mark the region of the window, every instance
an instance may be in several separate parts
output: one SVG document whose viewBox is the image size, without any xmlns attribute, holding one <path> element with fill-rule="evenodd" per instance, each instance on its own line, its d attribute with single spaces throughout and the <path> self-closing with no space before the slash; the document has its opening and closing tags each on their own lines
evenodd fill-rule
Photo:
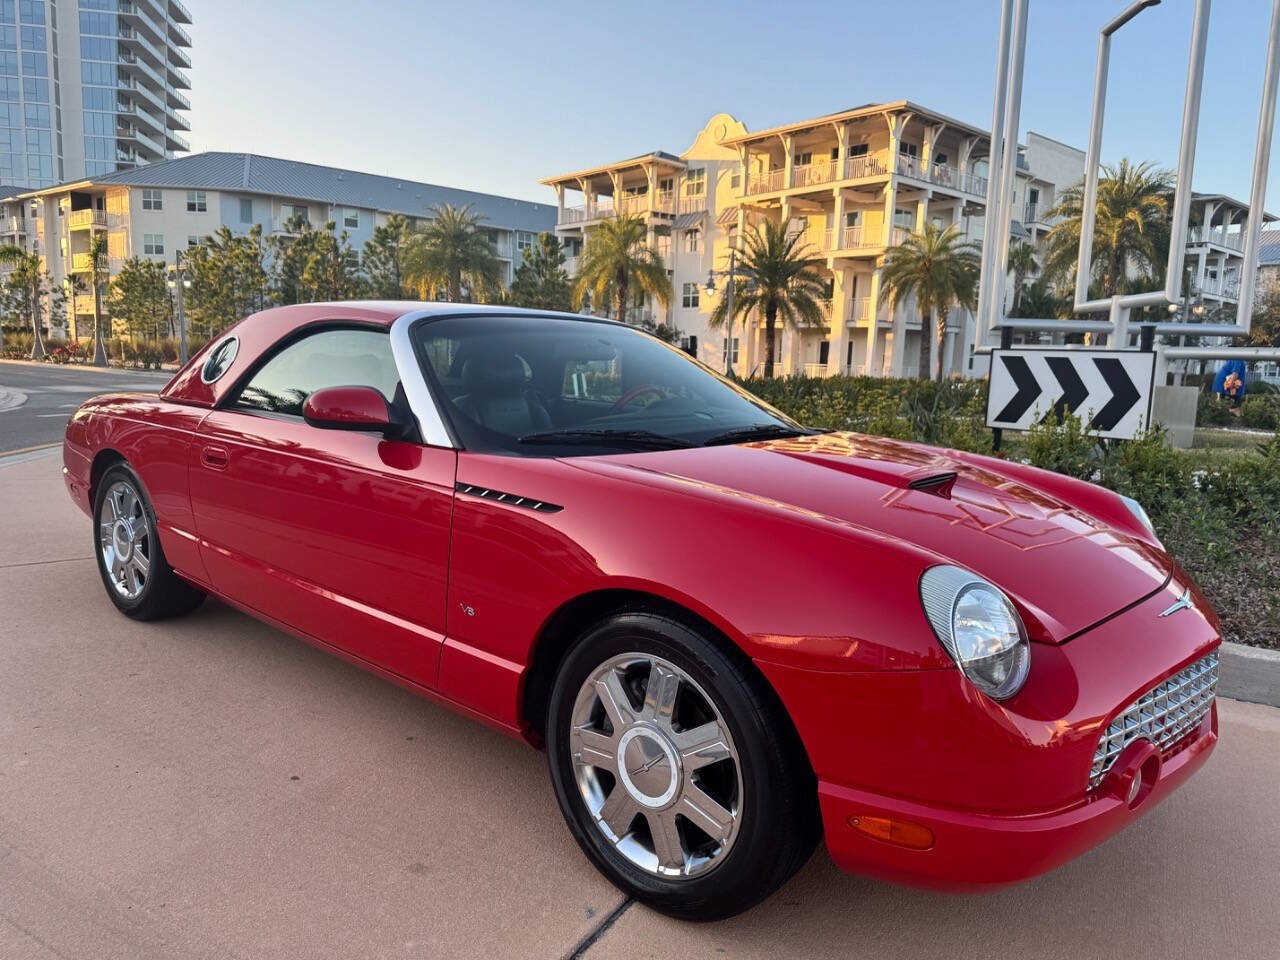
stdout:
<svg viewBox="0 0 1280 960">
<path fill-rule="evenodd" d="M 165 255 L 163 234 L 144 234 L 143 252 L 147 255 Z"/>
<path fill-rule="evenodd" d="M 685 232 L 685 249 L 687 253 L 698 253 L 700 242 L 700 230 L 696 229 L 692 229 Z"/>
<path fill-rule="evenodd" d="M 359 228 L 360 224 L 360 215 L 357 209 L 346 208 L 344 211 L 343 222 L 344 227 L 351 228 Z"/>
<path fill-rule="evenodd" d="M 933 156 L 933 161 L 938 164 L 945 165 L 948 160 L 948 154 L 944 152 L 936 152 Z"/>
<path fill-rule="evenodd" d="M 863 212 L 859 210 L 860 211 L 851 211 L 846 213 L 846 227 L 860 227 L 862 224 Z"/>
<path fill-rule="evenodd" d="M 899 151 L 900 155 L 916 158 L 919 156 L 919 145 L 917 144 L 900 141 L 899 146 Z"/>
<path fill-rule="evenodd" d="M 311 393 L 328 387 L 352 385 L 367 386 L 379 390 L 388 401 L 394 401 L 399 382 L 387 332 L 355 329 L 331 329 L 312 334 L 284 348 L 267 361 L 240 391 L 235 401 L 237 407 L 301 417 L 304 402 Z"/>
<path fill-rule="evenodd" d="M 779 424 L 784 433 L 796 429 L 793 423 L 736 387 L 714 376 L 678 349 L 621 324 L 538 316 L 470 315 L 418 324 L 410 331 L 434 391 L 466 450 L 531 457 L 594 455 L 609 451 L 661 449 L 665 437 L 675 446 L 702 442 L 733 430 L 760 423 Z M 639 441 L 620 435 L 635 430 L 658 435 Z"/>
<path fill-rule="evenodd" d="M 534 247 L 536 238 L 534 233 L 529 231 L 516 231 L 516 246 L 517 250 L 522 251 L 530 250 Z"/>
<path fill-rule="evenodd" d="M 830 341 L 823 339 L 818 346 L 818 363 L 822 365 L 828 364 L 830 355 Z"/>
<path fill-rule="evenodd" d="M 691 197 L 695 197 L 704 195 L 706 182 L 706 172 L 705 168 L 692 169 L 687 170 L 685 176 L 685 195 Z"/>
<path fill-rule="evenodd" d="M 196 235 L 188 235 L 187 240 L 187 244 L 188 248 L 194 247 L 198 245 L 201 239 Z"/>
<path fill-rule="evenodd" d="M 682 289 L 682 306 L 685 308 L 695 308 L 699 307 L 700 301 L 700 289 L 698 283 L 694 282 L 684 282 Z"/>
<path fill-rule="evenodd" d="M 869 151 L 869 145 L 866 143 L 861 143 L 859 144 L 849 145 L 848 152 L 849 157 L 862 157 L 868 155 Z"/>
<path fill-rule="evenodd" d="M 812 163 L 812 152 L 801 152 L 794 155 L 794 166 L 806 166 Z"/>
<path fill-rule="evenodd" d="M 149 210 L 158 211 L 163 209 L 162 191 L 155 189 L 144 189 L 142 192 L 142 210 Z"/>
<path fill-rule="evenodd" d="M 239 222 L 243 224 L 251 224 L 253 221 L 253 202 L 251 198 L 243 197 L 239 199 Z"/>
<path fill-rule="evenodd" d="M 838 160 L 839 151 L 839 147 L 833 147 L 830 151 L 830 160 L 834 161 Z"/>
<path fill-rule="evenodd" d="M 724 343 L 724 358 L 726 368 L 737 364 L 739 360 L 739 354 L 740 338 L 736 337 L 726 337 Z"/>
<path fill-rule="evenodd" d="M 229 336 L 211 350 L 202 368 L 201 377 L 205 383 L 212 383 L 221 377 L 231 365 L 238 351 L 238 339 L 234 336 Z"/>
<path fill-rule="evenodd" d="M 187 192 L 186 201 L 186 208 L 187 212 L 207 212 L 207 199 L 205 191 L 196 191 L 192 190 Z"/>
</svg>

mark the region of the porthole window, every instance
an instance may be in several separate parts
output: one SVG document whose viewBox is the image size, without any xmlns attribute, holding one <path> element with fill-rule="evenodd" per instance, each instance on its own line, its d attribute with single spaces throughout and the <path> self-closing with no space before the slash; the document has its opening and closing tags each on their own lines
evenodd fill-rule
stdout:
<svg viewBox="0 0 1280 960">
<path fill-rule="evenodd" d="M 202 368 L 201 378 L 204 383 L 212 383 L 219 379 L 233 363 L 238 350 L 238 339 L 233 336 L 225 339 L 214 347 L 210 352 Z"/>
</svg>

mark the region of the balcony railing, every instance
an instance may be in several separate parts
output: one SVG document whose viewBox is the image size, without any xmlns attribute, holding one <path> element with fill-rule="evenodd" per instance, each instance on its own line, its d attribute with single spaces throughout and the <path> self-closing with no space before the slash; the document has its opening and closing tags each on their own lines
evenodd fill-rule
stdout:
<svg viewBox="0 0 1280 960">
<path fill-rule="evenodd" d="M 896 246 L 902 244 L 913 231 L 907 228 L 899 226 L 893 226 L 891 233 L 891 245 Z"/>
<path fill-rule="evenodd" d="M 1041 215 L 1043 209 L 1040 204 L 1033 202 L 1029 202 L 1024 206 L 1023 217 L 1023 223 L 1033 223 L 1038 221 Z"/>
<path fill-rule="evenodd" d="M 1240 279 L 1234 276 L 1230 276 L 1222 279 L 1214 279 L 1206 278 L 1204 284 L 1199 286 L 1193 285 L 1193 292 L 1198 295 L 1204 295 L 1217 296 L 1234 299 L 1238 299 L 1240 290 Z"/>
<path fill-rule="evenodd" d="M 754 194 L 770 192 L 784 189 L 786 169 L 777 169 L 768 172 L 751 174 L 748 178 L 747 193 Z"/>
<path fill-rule="evenodd" d="M 615 210 L 611 202 L 607 203 L 596 202 L 596 204 L 565 208 L 559 222 L 563 224 L 579 223 L 597 219 L 615 216 Z"/>
<path fill-rule="evenodd" d="M 846 164 L 846 179 L 861 179 L 871 177 L 884 176 L 888 172 L 885 163 L 879 158 L 868 156 L 848 157 Z"/>
<path fill-rule="evenodd" d="M 803 364 L 803 372 L 806 377 L 825 377 L 828 373 L 828 364 L 819 362 L 808 362 Z"/>
<path fill-rule="evenodd" d="M 936 162 L 926 164 L 918 158 L 905 155 L 899 155 L 896 166 L 897 174 L 985 197 L 987 186 L 987 179 L 976 175 L 962 172 L 959 168 Z"/>
<path fill-rule="evenodd" d="M 92 259 L 89 253 L 72 253 L 72 272 L 91 272 L 93 267 Z"/>
<path fill-rule="evenodd" d="M 680 198 L 679 209 L 680 214 L 699 213 L 705 211 L 707 204 L 706 194 L 694 196 L 683 196 Z"/>
<path fill-rule="evenodd" d="M 1228 232 L 1224 228 L 1211 229 L 1201 225 L 1191 227 L 1189 233 L 1189 240 L 1193 243 L 1210 243 L 1238 250 L 1243 250 L 1244 244 L 1244 231 Z"/>
<path fill-rule="evenodd" d="M 839 168 L 837 163 L 828 161 L 821 161 L 799 165 L 793 168 L 793 186 L 800 187 L 831 182 L 839 178 Z"/>
<path fill-rule="evenodd" d="M 1 232 L 6 235 L 19 234 L 25 233 L 24 221 L 18 217 L 11 216 L 0 220 Z"/>
<path fill-rule="evenodd" d="M 564 269 L 569 276 L 574 276 L 577 274 L 580 258 L 576 256 L 565 257 L 564 264 Z"/>
<path fill-rule="evenodd" d="M 869 323 L 870 317 L 870 297 L 856 297 L 851 300 L 847 324 L 854 326 L 863 323 Z"/>
<path fill-rule="evenodd" d="M 96 227 L 106 227 L 106 214 L 104 210 L 90 209 L 82 209 L 71 212 L 68 219 L 69 227 L 73 229 Z"/>
<path fill-rule="evenodd" d="M 94 298 L 92 294 L 77 294 L 74 298 L 73 304 L 75 313 L 79 315 L 92 315 L 94 312 Z"/>
</svg>

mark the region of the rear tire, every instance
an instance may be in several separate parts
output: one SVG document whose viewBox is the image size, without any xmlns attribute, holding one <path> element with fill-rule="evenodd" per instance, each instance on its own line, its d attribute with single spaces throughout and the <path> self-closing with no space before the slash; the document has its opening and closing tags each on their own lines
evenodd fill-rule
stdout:
<svg viewBox="0 0 1280 960">
<path fill-rule="evenodd" d="M 651 613 L 623 613 L 608 618 L 587 631 L 567 654 L 557 673 L 550 700 L 546 742 L 552 783 L 570 831 L 596 868 L 627 894 L 668 915 L 689 920 L 718 920 L 750 908 L 790 878 L 808 860 L 820 835 L 814 778 L 789 722 L 762 679 L 702 633 L 677 620 Z"/>
<path fill-rule="evenodd" d="M 180 578 L 167 562 L 160 542 L 155 512 L 139 477 L 127 463 L 121 462 L 110 467 L 98 482 L 94 507 L 94 550 L 100 575 L 108 596 L 120 611 L 132 618 L 145 621 L 183 615 L 197 608 L 205 598 L 204 592 Z"/>
</svg>

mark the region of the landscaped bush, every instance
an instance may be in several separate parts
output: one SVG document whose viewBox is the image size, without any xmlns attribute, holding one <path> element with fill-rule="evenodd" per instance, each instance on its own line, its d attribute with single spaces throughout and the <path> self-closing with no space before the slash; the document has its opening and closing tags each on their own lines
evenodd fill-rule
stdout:
<svg viewBox="0 0 1280 960">
<path fill-rule="evenodd" d="M 1236 421 L 1231 411 L 1231 404 L 1227 401 L 1215 394 L 1201 392 L 1198 396 L 1196 427 L 1218 427 L 1231 425 Z"/>
<path fill-rule="evenodd" d="M 3 333 L 3 345 L 0 349 L 0 355 L 7 359 L 23 359 L 29 357 L 31 353 L 33 337 L 30 331 L 14 330 L 6 328 Z"/>
<path fill-rule="evenodd" d="M 1248 428 L 1272 431 L 1280 424 L 1280 399 L 1271 394 L 1247 396 L 1242 405 L 1240 415 L 1240 424 Z"/>
</svg>

